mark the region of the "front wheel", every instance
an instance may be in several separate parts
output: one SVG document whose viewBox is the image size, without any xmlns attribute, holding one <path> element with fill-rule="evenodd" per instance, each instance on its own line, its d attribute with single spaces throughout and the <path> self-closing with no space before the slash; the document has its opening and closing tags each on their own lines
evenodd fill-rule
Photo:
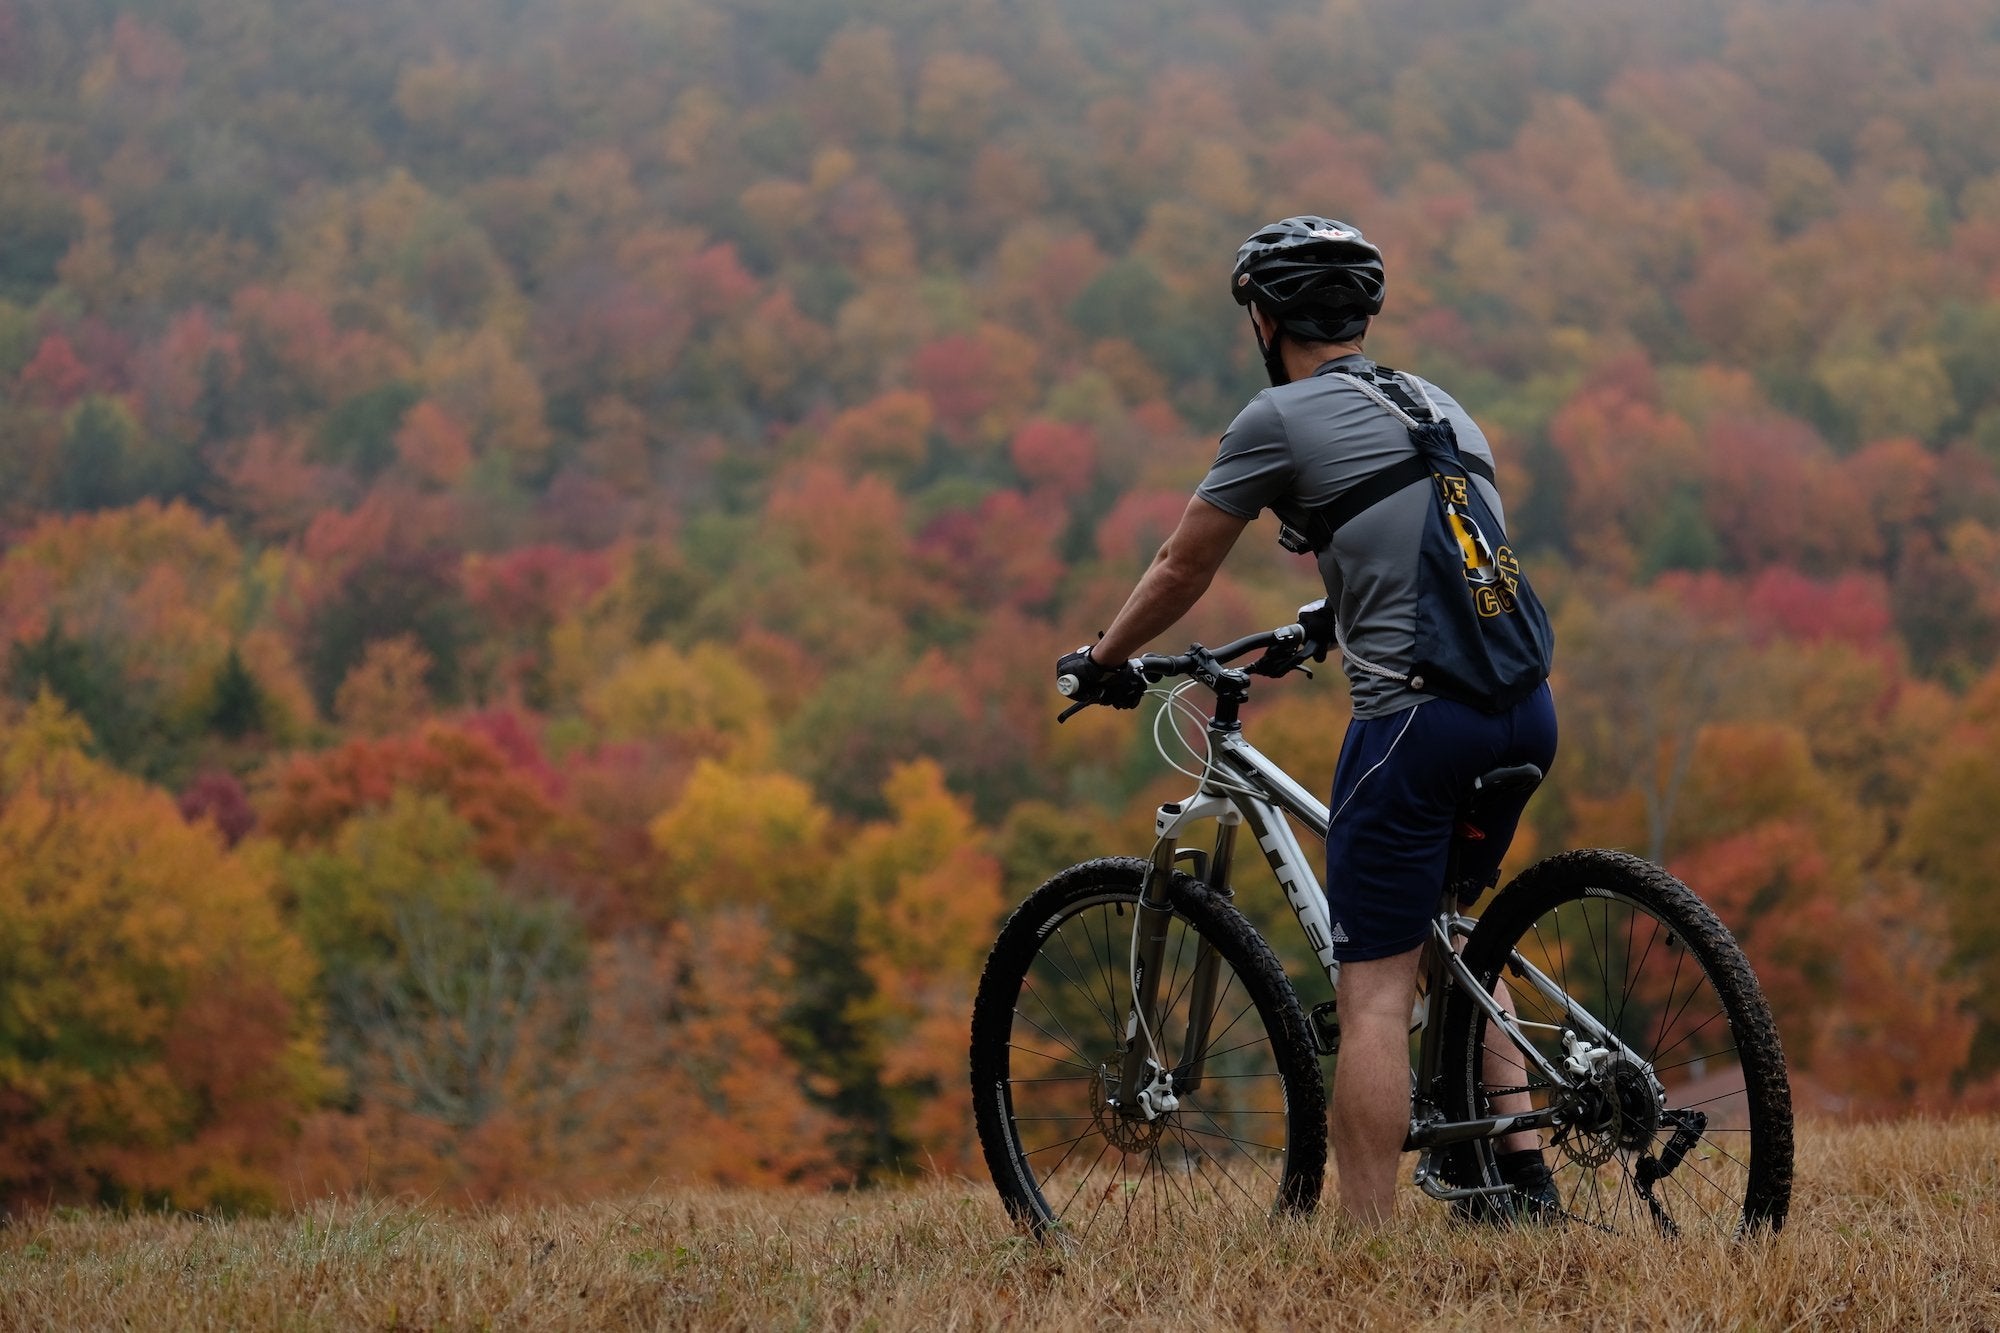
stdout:
<svg viewBox="0 0 2000 1333">
<path fill-rule="evenodd" d="M 971 1072 L 976 1122 L 989 1171 L 1010 1213 L 1036 1235 L 1128 1237 L 1273 1211 L 1309 1211 L 1319 1196 L 1326 1152 L 1325 1084 L 1299 1003 L 1269 947 L 1230 903 L 1190 876 L 1174 873 L 1166 893 L 1173 911 L 1159 978 L 1159 1014 L 1150 1027 L 1150 1047 L 1170 1076 L 1177 1106 L 1149 1117 L 1114 1105 L 1127 1040 L 1149 1043 L 1132 1022 L 1131 943 L 1147 862 L 1122 857 L 1085 863 L 1057 874 L 1028 897 L 1006 923 L 985 967 L 972 1015 Z"/>
<path fill-rule="evenodd" d="M 1792 1117 L 1785 1059 L 1768 1005 L 1740 948 L 1718 918 L 1684 885 L 1655 865 L 1617 852 L 1577 851 L 1550 858 L 1526 870 L 1497 897 L 1464 946 L 1464 963 L 1482 988 L 1504 983 L 1518 1016 L 1518 1028 L 1543 1059 L 1527 1059 L 1467 996 L 1454 993 L 1445 1018 L 1442 1106 L 1452 1120 L 1558 1107 L 1562 1123 L 1539 1134 L 1564 1217 L 1604 1229 L 1662 1235 L 1736 1235 L 1782 1226 L 1789 1205 L 1793 1164 Z M 1489 1184 L 1501 1184 L 1490 1144 L 1461 1150 L 1460 1169 Z"/>
</svg>

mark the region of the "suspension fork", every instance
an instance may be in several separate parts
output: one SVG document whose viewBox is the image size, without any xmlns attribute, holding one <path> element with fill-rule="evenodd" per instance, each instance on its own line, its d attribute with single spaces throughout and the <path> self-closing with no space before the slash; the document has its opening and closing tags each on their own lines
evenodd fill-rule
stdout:
<svg viewBox="0 0 2000 1333">
<path fill-rule="evenodd" d="M 1137 909 L 1132 1006 L 1126 1019 L 1124 1054 L 1116 1103 L 1122 1108 L 1142 1110 L 1138 1096 L 1166 1071 L 1151 1063 L 1154 1045 L 1163 1037 L 1164 1004 L 1160 993 L 1166 943 L 1174 911 L 1166 888 L 1178 862 L 1187 858 L 1212 893 L 1234 896 L 1228 882 L 1237 826 L 1234 819 L 1219 819 L 1213 853 L 1175 847 L 1171 838 L 1163 838 L 1155 851 Z M 1196 956 L 1187 986 L 1190 997 L 1189 1024 L 1179 1062 L 1171 1071 L 1173 1093 L 1192 1091 L 1200 1085 L 1212 1023 L 1219 1000 L 1220 955 L 1206 938 L 1199 937 Z"/>
<path fill-rule="evenodd" d="M 1200 936 L 1190 986 L 1190 1012 L 1188 1029 L 1181 1057 L 1175 1071 L 1175 1092 L 1190 1093 L 1201 1087 L 1211 1028 L 1219 1003 L 1217 988 L 1221 960 L 1211 941 Z M 1233 897 L 1229 876 L 1238 824 L 1222 821 L 1218 827 L 1216 841 L 1203 877 L 1211 893 L 1227 899 Z"/>
<path fill-rule="evenodd" d="M 1134 952 L 1132 964 L 1132 1006 L 1125 1021 L 1124 1054 L 1116 1100 L 1118 1106 L 1129 1113 L 1142 1111 L 1141 1094 L 1152 1087 L 1157 1069 L 1148 1069 L 1152 1046 L 1157 1042 L 1162 1015 L 1159 1003 L 1160 979 L 1166 942 L 1173 914 L 1168 887 L 1178 857 L 1171 839 L 1162 839 L 1155 850 L 1136 909 Z"/>
</svg>

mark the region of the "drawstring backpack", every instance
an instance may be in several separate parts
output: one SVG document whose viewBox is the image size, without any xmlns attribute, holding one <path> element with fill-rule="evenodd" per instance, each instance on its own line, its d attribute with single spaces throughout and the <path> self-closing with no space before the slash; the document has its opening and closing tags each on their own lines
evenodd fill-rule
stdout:
<svg viewBox="0 0 2000 1333">
<path fill-rule="evenodd" d="M 1526 578 L 1498 520 L 1470 476 L 1493 480 L 1492 469 L 1480 459 L 1460 455 L 1452 423 L 1439 412 L 1420 381 L 1409 380 L 1414 396 L 1395 378 L 1399 373 L 1380 367 L 1381 383 L 1344 371 L 1326 371 L 1350 382 L 1406 425 L 1416 453 L 1361 480 L 1336 500 L 1313 513 L 1306 534 L 1287 528 L 1280 539 L 1292 551 L 1324 552 L 1338 529 L 1361 513 L 1420 480 L 1432 481 L 1432 500 L 1421 543 L 1414 663 L 1408 675 L 1359 658 L 1338 635 L 1340 652 L 1356 669 L 1495 714 L 1505 712 L 1533 692 L 1548 677 L 1554 640 L 1545 609 Z"/>
</svg>

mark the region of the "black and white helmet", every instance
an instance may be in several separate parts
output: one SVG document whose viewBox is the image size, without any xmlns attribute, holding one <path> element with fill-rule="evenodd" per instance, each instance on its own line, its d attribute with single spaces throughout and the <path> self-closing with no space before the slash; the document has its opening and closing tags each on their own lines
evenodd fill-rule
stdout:
<svg viewBox="0 0 2000 1333">
<path fill-rule="evenodd" d="M 1239 249 L 1231 280 L 1231 294 L 1240 305 L 1255 304 L 1290 334 L 1312 342 L 1344 342 L 1358 336 L 1383 305 L 1384 269 L 1380 251 L 1353 226 L 1316 215 L 1291 217 L 1259 229 Z"/>
</svg>

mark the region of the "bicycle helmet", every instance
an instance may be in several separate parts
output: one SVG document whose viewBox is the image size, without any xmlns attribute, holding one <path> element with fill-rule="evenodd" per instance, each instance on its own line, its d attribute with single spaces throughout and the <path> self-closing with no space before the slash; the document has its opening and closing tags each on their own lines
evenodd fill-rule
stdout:
<svg viewBox="0 0 2000 1333">
<path fill-rule="evenodd" d="M 1384 274 L 1381 252 L 1351 225 L 1314 215 L 1291 217 L 1260 229 L 1240 246 L 1231 280 L 1231 297 L 1246 307 L 1254 305 L 1275 321 L 1280 332 L 1313 342 L 1347 342 L 1361 335 L 1383 304 Z M 1287 382 L 1276 338 L 1267 345 L 1260 332 L 1258 342 L 1274 385 Z"/>
</svg>

